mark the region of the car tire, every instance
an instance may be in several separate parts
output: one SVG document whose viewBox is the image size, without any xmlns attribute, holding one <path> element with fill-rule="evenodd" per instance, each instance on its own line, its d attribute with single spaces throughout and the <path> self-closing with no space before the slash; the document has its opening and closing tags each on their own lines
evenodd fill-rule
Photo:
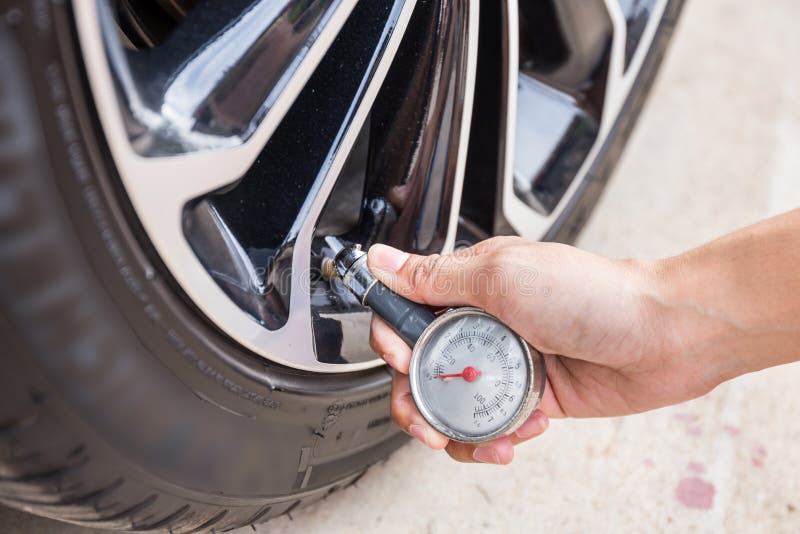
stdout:
<svg viewBox="0 0 800 534">
<path fill-rule="evenodd" d="M 65 2 L 0 2 L 0 172 L 0 503 L 49 517 L 93 527 L 180 532 L 222 531 L 259 523 L 319 500 L 356 482 L 369 466 L 384 459 L 407 440 L 392 424 L 389 415 L 390 374 L 385 367 L 327 376 L 292 369 L 255 357 L 199 313 L 158 260 L 119 184 L 81 71 L 75 27 Z M 634 90 L 582 188 L 552 226 L 546 239 L 569 241 L 576 236 L 598 197 L 625 142 L 654 77 L 682 2 L 671 2 L 664 15 Z"/>
</svg>

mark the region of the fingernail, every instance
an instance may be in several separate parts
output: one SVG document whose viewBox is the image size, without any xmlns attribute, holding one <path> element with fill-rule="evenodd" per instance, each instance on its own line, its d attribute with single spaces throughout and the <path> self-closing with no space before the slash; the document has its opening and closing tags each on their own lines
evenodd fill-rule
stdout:
<svg viewBox="0 0 800 534">
<path fill-rule="evenodd" d="M 497 452 L 493 447 L 489 446 L 482 446 L 476 448 L 473 453 L 473 459 L 478 462 L 482 463 L 486 463 L 499 464 L 500 460 L 499 456 Z"/>
<path fill-rule="evenodd" d="M 376 244 L 371 247 L 369 256 L 370 262 L 370 267 L 388 273 L 394 273 L 398 271 L 408 259 L 409 254 L 389 246 L 381 244 Z"/>
<path fill-rule="evenodd" d="M 409 428 L 409 432 L 416 438 L 429 447 L 428 438 L 428 433 L 426 428 L 423 425 L 413 424 Z"/>
<path fill-rule="evenodd" d="M 542 411 L 538 410 L 534 412 L 533 416 L 523 423 L 514 433 L 521 439 L 527 439 L 542 433 L 549 427 L 549 419 Z"/>
</svg>

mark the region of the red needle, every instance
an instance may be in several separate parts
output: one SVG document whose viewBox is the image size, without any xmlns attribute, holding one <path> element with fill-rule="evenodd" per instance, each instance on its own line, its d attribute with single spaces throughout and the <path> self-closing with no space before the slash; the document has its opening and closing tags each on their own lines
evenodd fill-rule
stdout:
<svg viewBox="0 0 800 534">
<path fill-rule="evenodd" d="M 467 366 L 461 373 L 445 374 L 440 374 L 433 377 L 434 378 L 463 378 L 468 382 L 472 382 L 478 378 L 482 373 L 471 366 Z"/>
</svg>

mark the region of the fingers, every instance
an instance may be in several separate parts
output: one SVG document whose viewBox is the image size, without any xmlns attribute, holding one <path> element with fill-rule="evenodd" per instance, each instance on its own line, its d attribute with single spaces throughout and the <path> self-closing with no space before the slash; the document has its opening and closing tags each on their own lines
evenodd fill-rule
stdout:
<svg viewBox="0 0 800 534">
<path fill-rule="evenodd" d="M 409 254 L 385 245 L 378 244 L 371 247 L 368 253 L 368 265 L 373 274 L 394 291 L 418 302 L 437 306 L 472 305 L 482 306 L 485 291 L 481 291 L 480 284 L 488 282 L 491 266 L 487 261 L 489 254 L 518 240 L 509 237 L 491 239 L 452 254 L 423 256 Z"/>
<path fill-rule="evenodd" d="M 441 450 L 447 446 L 449 440 L 428 424 L 418 410 L 413 400 L 407 375 L 396 372 L 393 377 L 390 407 L 392 419 L 400 428 L 413 436 L 432 449 Z"/>
<path fill-rule="evenodd" d="M 549 419 L 543 410 L 537 409 L 531 415 L 510 437 L 513 445 L 519 444 L 534 438 L 544 433 L 549 426 Z"/>
<path fill-rule="evenodd" d="M 569 379 L 564 377 L 563 368 L 558 356 L 549 354 L 545 354 L 545 366 L 547 373 L 543 395 L 538 407 L 551 418 L 563 418 L 567 416 L 563 409 L 559 400 L 555 393 L 554 383 L 559 391 L 564 391 L 564 381 Z"/>
<path fill-rule="evenodd" d="M 370 336 L 369 343 L 372 350 L 379 355 L 393 368 L 403 374 L 408 374 L 410 360 L 412 351 L 410 347 L 392 330 L 390 326 L 374 313 L 371 322 Z"/>
<path fill-rule="evenodd" d="M 488 463 L 502 465 L 507 465 L 513 460 L 514 454 L 513 445 L 510 436 L 504 436 L 484 444 L 476 445 L 451 441 L 446 448 L 448 454 L 457 461 L 467 463 Z"/>
<path fill-rule="evenodd" d="M 435 450 L 444 449 L 449 440 L 430 426 L 424 419 L 414 403 L 407 374 L 411 355 L 411 350 L 387 324 L 377 316 L 373 315 L 370 337 L 370 345 L 375 352 L 381 355 L 386 362 L 395 369 L 392 386 L 390 406 L 392 419 L 401 429 L 415 437 L 427 446 Z"/>
<path fill-rule="evenodd" d="M 506 465 L 512 462 L 514 455 L 514 446 L 534 438 L 545 432 L 549 425 L 549 420 L 542 410 L 536 410 L 525 423 L 518 428 L 513 434 L 501 437 L 484 444 L 468 444 L 451 441 L 445 449 L 451 457 L 458 461 L 468 463 L 486 463 Z"/>
</svg>

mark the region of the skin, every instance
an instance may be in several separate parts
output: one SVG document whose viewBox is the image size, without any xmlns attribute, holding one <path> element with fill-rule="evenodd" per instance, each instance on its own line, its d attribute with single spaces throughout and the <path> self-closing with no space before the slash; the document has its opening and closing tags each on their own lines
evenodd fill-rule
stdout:
<svg viewBox="0 0 800 534">
<path fill-rule="evenodd" d="M 746 228 L 675 257 L 655 261 L 607 259 L 563 244 L 532 242 L 515 237 L 496 237 L 450 255 L 413 256 L 381 244 L 369 249 L 368 264 L 373 273 L 390 288 L 412 300 L 438 308 L 472 305 L 492 313 L 546 355 L 547 385 L 540 407 L 515 433 L 478 446 L 450 441 L 426 423 L 413 402 L 407 376 L 411 350 L 380 318 L 373 317 L 370 346 L 395 370 L 391 400 L 392 417 L 398 426 L 434 450 L 444 450 L 457 461 L 508 464 L 514 457 L 514 446 L 546 431 L 550 418 L 622 416 L 676 404 L 705 394 L 721 383 L 739 375 L 800 359 L 800 209 Z"/>
</svg>

